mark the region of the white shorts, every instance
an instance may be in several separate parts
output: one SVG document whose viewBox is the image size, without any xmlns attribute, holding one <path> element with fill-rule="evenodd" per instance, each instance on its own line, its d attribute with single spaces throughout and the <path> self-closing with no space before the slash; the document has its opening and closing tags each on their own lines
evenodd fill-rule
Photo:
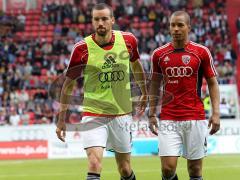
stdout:
<svg viewBox="0 0 240 180">
<path fill-rule="evenodd" d="M 206 120 L 197 120 L 179 121 L 161 120 L 159 123 L 159 132 L 158 136 L 159 140 L 159 156 L 181 156 L 181 155 L 185 158 L 191 160 L 200 159 L 206 156 L 207 152 L 208 121 Z"/>
<path fill-rule="evenodd" d="M 86 149 L 92 147 L 103 147 L 110 151 L 114 151 L 120 153 L 129 153 L 131 152 L 132 140 L 130 128 L 128 128 L 132 121 L 132 116 L 130 115 L 122 115 L 124 116 L 110 117 L 104 117 L 84 116 L 81 122 L 85 123 L 90 121 L 92 123 L 96 122 L 97 126 L 89 130 L 81 132 L 83 139 L 83 147 Z"/>
</svg>

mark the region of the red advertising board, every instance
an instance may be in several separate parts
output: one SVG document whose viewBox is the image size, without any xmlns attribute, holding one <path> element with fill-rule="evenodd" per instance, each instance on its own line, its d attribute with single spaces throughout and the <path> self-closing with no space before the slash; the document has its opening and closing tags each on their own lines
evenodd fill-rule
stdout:
<svg viewBox="0 0 240 180">
<path fill-rule="evenodd" d="M 0 160 L 13 159 L 33 159 L 35 158 L 40 159 L 44 159 L 48 157 L 48 143 L 46 140 L 42 140 L 40 141 L 20 141 L 4 142 L 0 142 Z"/>
</svg>

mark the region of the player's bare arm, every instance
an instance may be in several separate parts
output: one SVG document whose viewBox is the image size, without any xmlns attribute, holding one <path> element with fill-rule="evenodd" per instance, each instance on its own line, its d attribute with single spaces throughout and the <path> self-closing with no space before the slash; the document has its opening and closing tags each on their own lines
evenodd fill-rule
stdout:
<svg viewBox="0 0 240 180">
<path fill-rule="evenodd" d="M 209 129 L 211 126 L 210 135 L 211 135 L 216 133 L 220 128 L 220 121 L 219 114 L 220 114 L 219 110 L 220 98 L 218 84 L 216 76 L 211 78 L 207 78 L 207 82 L 209 90 L 211 100 L 212 108 L 212 114 L 209 120 L 209 126 L 208 124 Z"/>
<path fill-rule="evenodd" d="M 147 105 L 147 101 L 148 97 L 147 96 L 146 79 L 144 71 L 142 66 L 139 60 L 135 60 L 137 61 L 131 62 L 131 69 L 133 73 L 134 77 L 134 78 L 136 82 L 140 88 L 142 94 L 140 98 L 139 111 L 139 113 L 143 113 L 144 112 Z"/>
<path fill-rule="evenodd" d="M 158 131 L 157 133 L 158 127 L 158 123 L 156 111 L 157 109 L 158 100 L 160 92 L 161 76 L 153 74 L 150 82 L 149 99 L 149 127 L 152 133 L 156 135 L 158 135 Z"/>
<path fill-rule="evenodd" d="M 57 126 L 56 130 L 57 136 L 61 141 L 65 142 L 66 130 L 66 126 L 65 121 L 66 113 L 68 109 L 69 105 L 69 98 L 72 93 L 73 88 L 76 82 L 68 77 L 66 77 L 66 78 L 63 85 L 61 92 L 60 99 L 60 111 L 57 122 Z"/>
</svg>

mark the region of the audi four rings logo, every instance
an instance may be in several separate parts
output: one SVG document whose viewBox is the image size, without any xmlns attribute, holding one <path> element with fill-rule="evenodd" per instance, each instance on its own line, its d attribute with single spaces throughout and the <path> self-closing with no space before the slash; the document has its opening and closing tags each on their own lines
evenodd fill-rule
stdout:
<svg viewBox="0 0 240 180">
<path fill-rule="evenodd" d="M 193 69 L 190 67 L 188 66 L 184 67 L 186 66 L 181 66 L 179 67 L 167 67 L 165 71 L 167 76 L 170 77 L 188 77 L 192 75 L 193 73 Z"/>
<path fill-rule="evenodd" d="M 124 80 L 125 75 L 123 71 L 110 71 L 108 72 L 101 72 L 99 75 L 99 81 L 103 83 L 108 82 L 113 82 L 120 81 Z"/>
</svg>

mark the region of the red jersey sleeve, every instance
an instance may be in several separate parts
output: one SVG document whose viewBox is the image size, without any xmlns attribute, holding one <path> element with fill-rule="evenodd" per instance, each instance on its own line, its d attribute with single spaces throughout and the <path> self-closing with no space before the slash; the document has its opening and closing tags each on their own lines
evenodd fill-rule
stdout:
<svg viewBox="0 0 240 180">
<path fill-rule="evenodd" d="M 202 63 L 203 73 L 205 78 L 210 78 L 218 75 L 217 74 L 215 67 L 214 66 L 214 65 L 212 56 L 208 48 L 204 48 L 202 55 Z"/>
<path fill-rule="evenodd" d="M 151 57 L 151 76 L 153 80 L 156 76 L 159 76 L 162 72 L 159 64 L 160 58 L 159 54 L 158 56 L 158 51 L 154 51 Z"/>
<path fill-rule="evenodd" d="M 133 62 L 139 59 L 140 57 L 138 49 L 138 42 L 136 38 L 132 33 L 128 32 L 121 32 L 125 41 L 128 51 L 130 55 L 130 61 Z"/>
<path fill-rule="evenodd" d="M 81 41 L 77 43 L 76 43 L 73 48 L 70 57 L 70 61 L 67 69 L 66 76 L 67 76 L 72 79 L 76 79 L 81 76 L 82 70 L 83 68 L 87 63 L 88 56 L 87 45 L 85 42 L 86 41 Z"/>
</svg>

